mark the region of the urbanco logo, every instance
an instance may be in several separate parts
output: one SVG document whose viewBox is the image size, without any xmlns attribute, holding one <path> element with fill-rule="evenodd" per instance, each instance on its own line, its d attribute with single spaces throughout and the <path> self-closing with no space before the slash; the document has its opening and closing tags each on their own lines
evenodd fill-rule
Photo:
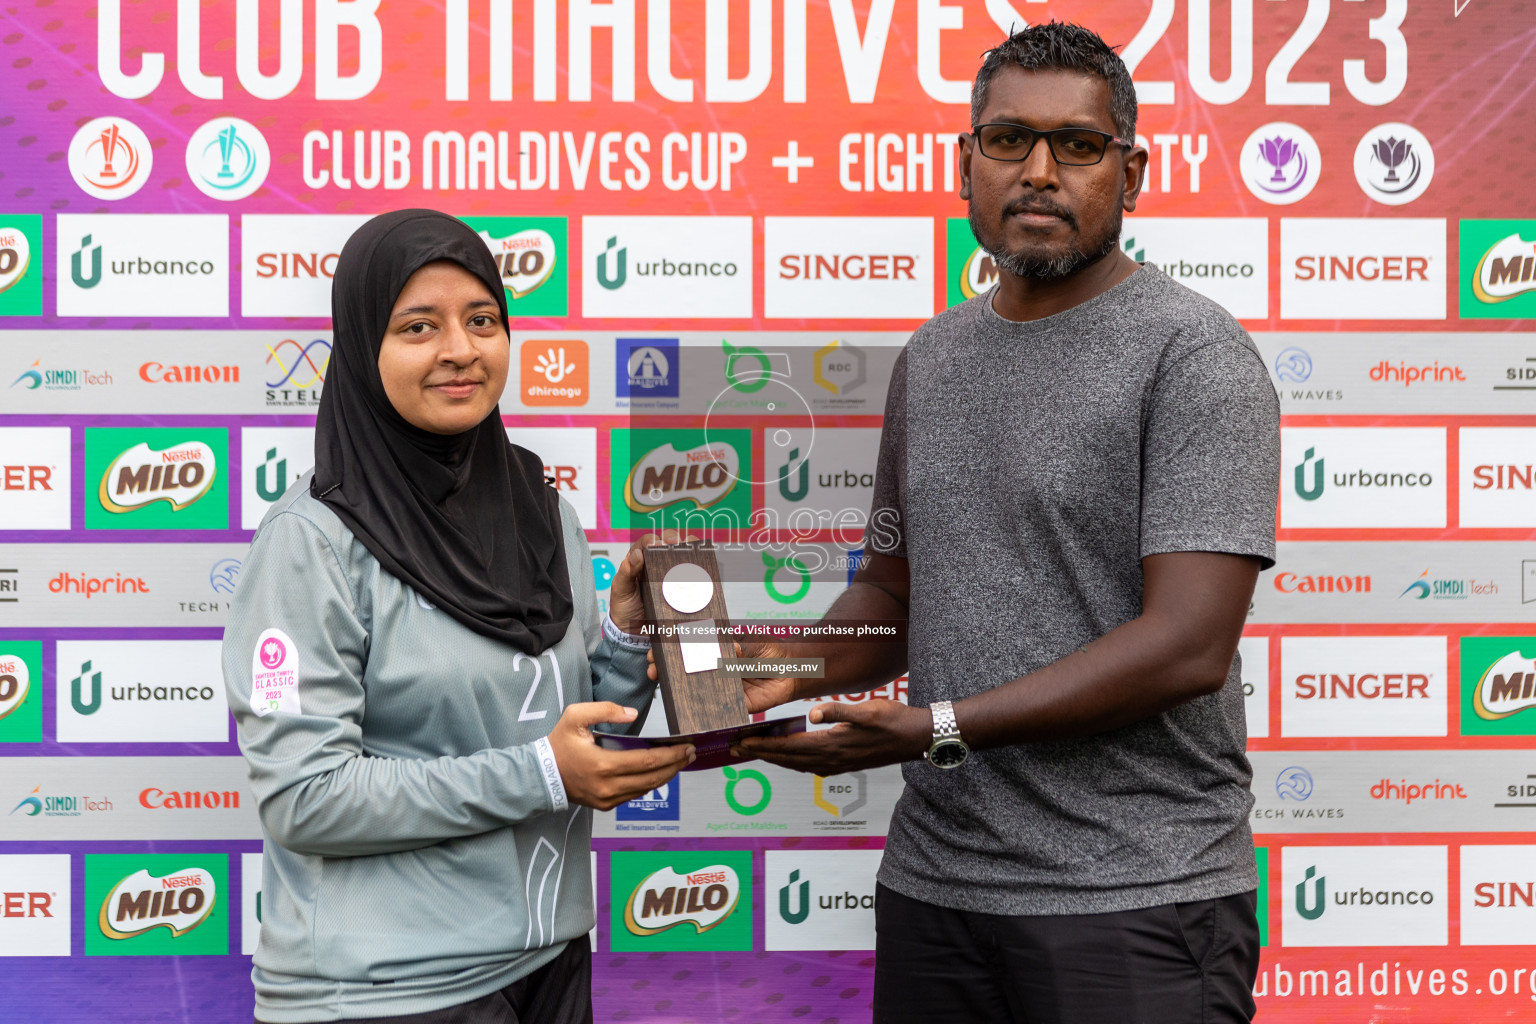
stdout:
<svg viewBox="0 0 1536 1024">
<path fill-rule="evenodd" d="M 1289 947 L 1445 945 L 1449 904 L 1446 846 L 1328 847 L 1290 846 L 1282 849 L 1282 916 L 1284 945 Z"/>
<path fill-rule="evenodd" d="M 464 221 L 479 234 L 490 250 L 503 283 L 510 316 L 566 316 L 568 312 L 568 262 L 567 219 L 560 217 L 464 217 Z"/>
<path fill-rule="evenodd" d="M 241 217 L 241 314 L 249 317 L 329 317 L 331 313 L 331 287 L 340 253 L 351 234 L 370 218 L 365 215 L 335 214 L 246 214 Z"/>
<path fill-rule="evenodd" d="M 73 180 L 83 191 L 97 199 L 113 200 L 124 199 L 136 193 L 149 178 L 153 164 L 153 152 L 146 135 L 134 123 L 118 117 L 101 117 L 89 121 L 77 130 L 68 148 L 67 163 Z"/>
<path fill-rule="evenodd" d="M 1394 320 L 1440 320 L 1446 317 L 1446 220 L 1437 218 L 1281 218 L 1281 277 L 1280 314 L 1283 319 Z"/>
<path fill-rule="evenodd" d="M 1400 122 L 1380 124 L 1366 132 L 1359 141 L 1353 159 L 1354 174 L 1361 189 L 1369 198 L 1387 205 L 1404 205 L 1420 197 L 1430 185 L 1435 169 L 1434 152 L 1427 138 L 1414 127 Z"/>
<path fill-rule="evenodd" d="M 71 855 L 67 854 L 0 854 L 0 877 L 5 879 L 5 892 L 0 894 L 0 957 L 66 957 L 70 956 L 72 911 Z"/>
<path fill-rule="evenodd" d="M 1288 636 L 1281 639 L 1281 735 L 1289 736 L 1445 736 L 1448 717 L 1447 697 L 1448 651 L 1443 636 L 1384 636 L 1311 637 Z"/>
<path fill-rule="evenodd" d="M 615 951 L 668 951 L 747 950 L 752 948 L 752 854 L 748 851 L 714 850 L 651 852 L 616 851 L 610 855 L 610 947 Z"/>
<path fill-rule="evenodd" d="M 248 197 L 263 186 L 271 164 L 270 150 L 262 133 L 253 125 L 239 118 L 219 117 L 204 123 L 188 139 L 185 160 L 188 177 L 203 194 L 218 200 L 233 201 Z"/>
<path fill-rule="evenodd" d="M 225 955 L 228 951 L 228 858 L 226 854 L 178 853 L 170 854 L 85 854 L 85 952 L 87 956 L 180 955 Z"/>
<path fill-rule="evenodd" d="M 927 318 L 933 314 L 933 221 L 924 217 L 769 217 L 764 220 L 765 314 L 768 318 Z"/>
<path fill-rule="evenodd" d="M 1266 203 L 1277 205 L 1292 205 L 1310 194 L 1321 176 L 1322 156 L 1318 144 L 1307 130 L 1291 122 L 1271 122 L 1256 129 L 1249 135 L 1240 152 L 1239 169 L 1242 180 L 1251 193 Z"/>
<path fill-rule="evenodd" d="M 41 216 L 34 214 L 0 214 L 0 316 L 39 316 L 42 312 L 42 267 L 44 260 Z"/>
<path fill-rule="evenodd" d="M 1134 259 L 1156 268 L 1168 276 L 1218 303 L 1236 318 L 1262 319 L 1268 317 L 1268 220 L 1264 218 L 1168 218 L 1136 217 L 1127 219 L 1122 226 L 1121 248 Z"/>
<path fill-rule="evenodd" d="M 71 472 L 71 448 L 70 429 L 66 427 L 0 427 L 0 497 L 0 530 L 66 530 L 70 528 Z"/>
<path fill-rule="evenodd" d="M 586 405 L 590 396 L 590 356 L 587 343 L 579 339 L 555 339 L 551 340 L 525 340 L 520 349 L 521 388 L 517 396 L 523 405 L 533 407 L 576 407 Z"/>
<path fill-rule="evenodd" d="M 289 488 L 313 467 L 315 429 L 311 427 L 244 427 L 241 432 L 242 470 L 242 486 L 241 529 L 253 530 L 257 527 L 269 509 L 287 493 Z"/>
<path fill-rule="evenodd" d="M 228 479 L 223 469 L 228 461 L 228 431 L 222 428 L 86 428 L 86 470 L 90 488 L 85 501 L 86 529 L 124 530 L 149 529 L 225 529 L 228 525 Z"/>
<path fill-rule="evenodd" d="M 1445 428 L 1389 428 L 1287 427 L 1282 429 L 1281 525 L 1285 528 L 1443 528 L 1446 524 L 1447 487 L 1445 482 L 1447 439 Z"/>
<path fill-rule="evenodd" d="M 1462 735 L 1536 735 L 1536 636 L 1480 636 L 1460 638 L 1462 708 L 1461 729 Z"/>
<path fill-rule="evenodd" d="M 873 950 L 875 934 L 874 902 L 880 850 L 768 850 L 765 855 L 765 948 L 769 950 Z"/>
<path fill-rule="evenodd" d="M 59 641 L 56 647 L 58 664 L 55 701 L 58 740 L 68 743 L 226 743 L 230 722 L 222 676 L 218 640 L 155 640 L 151 641 Z"/>
<path fill-rule="evenodd" d="M 589 216 L 582 220 L 583 274 L 583 316 L 594 317 L 743 318 L 752 316 L 753 265 L 751 217 Z"/>
<path fill-rule="evenodd" d="M 1459 222 L 1459 316 L 1463 318 L 1511 319 L 1536 317 L 1536 220 L 1464 220 Z"/>
<path fill-rule="evenodd" d="M 225 215 L 189 214 L 58 214 L 57 223 L 58 250 L 56 268 L 58 315 L 70 317 L 91 316 L 223 317 L 229 314 L 229 218 Z"/>
</svg>

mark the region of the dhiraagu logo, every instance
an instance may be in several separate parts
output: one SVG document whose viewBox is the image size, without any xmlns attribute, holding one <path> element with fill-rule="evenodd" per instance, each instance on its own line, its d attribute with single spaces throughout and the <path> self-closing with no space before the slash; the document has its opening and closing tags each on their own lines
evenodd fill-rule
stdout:
<svg viewBox="0 0 1536 1024">
<path fill-rule="evenodd" d="M 35 641 L 0 642 L 0 743 L 37 743 L 41 741 L 41 642 Z"/>
<path fill-rule="evenodd" d="M 86 428 L 86 479 L 93 484 L 86 491 L 85 524 L 87 529 L 114 530 L 166 529 L 228 529 L 228 430 L 206 428 Z"/>
<path fill-rule="evenodd" d="M 752 949 L 752 855 L 749 851 L 709 850 L 649 852 L 614 851 L 610 856 L 610 948 L 615 951 L 743 951 Z"/>
<path fill-rule="evenodd" d="M 224 955 L 228 953 L 228 858 L 227 854 L 178 853 L 170 854 L 85 854 L 85 898 L 83 908 L 86 956 L 197 955 Z"/>
</svg>

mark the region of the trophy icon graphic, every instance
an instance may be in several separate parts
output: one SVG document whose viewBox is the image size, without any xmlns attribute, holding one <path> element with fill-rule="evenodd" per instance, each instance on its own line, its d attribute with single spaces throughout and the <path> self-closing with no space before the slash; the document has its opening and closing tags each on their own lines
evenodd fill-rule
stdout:
<svg viewBox="0 0 1536 1024">
<path fill-rule="evenodd" d="M 230 125 L 218 133 L 217 139 L 220 153 L 221 167 L 216 176 L 221 179 L 230 179 L 235 177 L 230 165 L 237 140 L 236 129 L 234 125 Z"/>
<path fill-rule="evenodd" d="M 1412 156 L 1412 146 L 1409 142 L 1389 136 L 1384 139 L 1377 139 L 1372 146 L 1372 152 L 1375 157 L 1387 170 L 1384 183 L 1396 183 L 1400 181 L 1396 169 Z"/>
<path fill-rule="evenodd" d="M 121 140 L 118 126 L 114 123 L 101 132 L 100 140 L 103 153 L 103 165 L 98 174 L 99 178 L 106 179 L 115 178 L 117 173 L 113 165 L 113 157 Z"/>
<path fill-rule="evenodd" d="M 1273 168 L 1273 174 L 1269 180 L 1273 183 L 1284 183 L 1286 179 L 1284 168 L 1294 160 L 1298 153 L 1298 147 L 1293 140 L 1278 135 L 1273 138 L 1263 140 L 1259 147 L 1262 158 Z"/>
</svg>

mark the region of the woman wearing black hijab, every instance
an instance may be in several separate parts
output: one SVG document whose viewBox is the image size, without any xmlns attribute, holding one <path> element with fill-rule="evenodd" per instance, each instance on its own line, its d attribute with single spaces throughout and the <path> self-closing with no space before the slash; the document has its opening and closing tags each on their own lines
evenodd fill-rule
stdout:
<svg viewBox="0 0 1536 1024">
<path fill-rule="evenodd" d="M 333 288 L 334 343 L 317 423 L 315 470 L 270 510 L 254 537 L 222 647 L 226 684 L 263 826 L 262 926 L 253 969 L 257 1021 L 284 1024 L 383 1018 L 399 1024 L 564 1024 L 591 1020 L 589 931 L 593 924 L 589 808 L 607 809 L 658 787 L 694 757 L 691 748 L 619 753 L 598 748 L 589 730 L 598 723 L 634 724 L 650 699 L 636 577 L 648 537 L 626 556 L 613 581 L 610 618 L 599 617 L 586 539 L 573 508 L 544 483 L 540 458 L 508 442 L 496 408 L 508 375 L 509 343 L 503 288 L 487 247 L 465 224 L 435 211 L 407 210 L 375 217 L 350 237 L 338 261 Z"/>
</svg>

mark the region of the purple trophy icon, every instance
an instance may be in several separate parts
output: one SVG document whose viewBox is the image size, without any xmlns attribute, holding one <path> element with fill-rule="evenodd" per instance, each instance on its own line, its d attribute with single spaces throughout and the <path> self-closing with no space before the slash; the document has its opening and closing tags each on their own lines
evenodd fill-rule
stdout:
<svg viewBox="0 0 1536 1024">
<path fill-rule="evenodd" d="M 1387 169 L 1386 182 L 1398 182 L 1397 168 L 1408 158 L 1412 151 L 1412 145 L 1405 140 L 1400 140 L 1390 137 L 1376 140 L 1372 147 L 1373 154 Z"/>
<path fill-rule="evenodd" d="M 1264 161 L 1274 169 L 1267 181 L 1257 181 L 1255 185 L 1267 192 L 1281 194 L 1293 191 L 1302 185 L 1307 178 L 1308 162 L 1305 153 L 1297 142 L 1287 136 L 1277 135 L 1272 138 L 1261 140 L 1258 144 L 1260 154 Z M 1287 168 L 1294 168 L 1288 175 Z"/>
</svg>

